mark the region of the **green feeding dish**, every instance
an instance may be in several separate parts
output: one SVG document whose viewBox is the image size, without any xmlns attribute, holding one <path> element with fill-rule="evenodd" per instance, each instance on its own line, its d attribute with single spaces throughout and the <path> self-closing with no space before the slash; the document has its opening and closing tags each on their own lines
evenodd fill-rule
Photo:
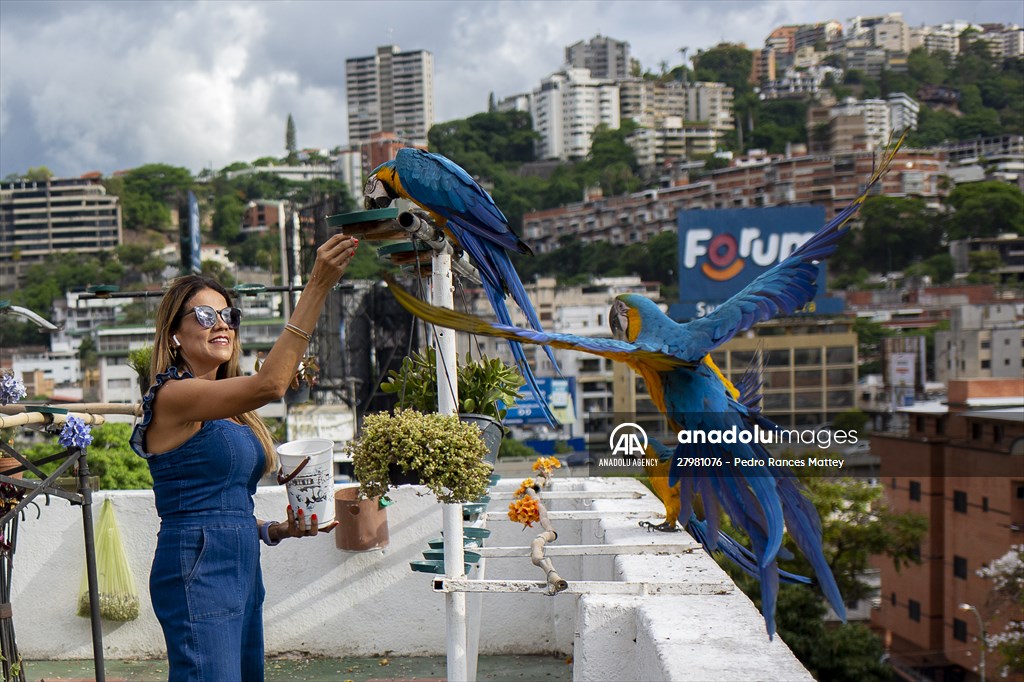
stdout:
<svg viewBox="0 0 1024 682">
<path fill-rule="evenodd" d="M 496 485 L 501 479 L 501 475 L 494 474 L 489 477 L 489 485 L 492 486 Z"/>
<path fill-rule="evenodd" d="M 240 296 L 252 296 L 257 295 L 266 291 L 266 286 L 262 284 L 237 284 L 232 290 Z"/>
<path fill-rule="evenodd" d="M 422 552 L 425 559 L 430 560 L 440 560 L 443 564 L 444 556 L 444 549 L 429 549 Z M 480 553 L 464 549 L 464 559 L 467 564 L 477 564 L 481 557 Z"/>
<path fill-rule="evenodd" d="M 485 503 L 465 503 L 463 506 L 463 515 L 474 515 L 482 513 L 486 510 L 487 504 Z"/>
<path fill-rule="evenodd" d="M 491 530 L 487 528 L 473 527 L 468 526 L 463 528 L 463 538 L 484 539 L 489 537 L 491 533 Z"/>
<path fill-rule="evenodd" d="M 340 214 L 327 217 L 327 223 L 329 227 L 341 228 L 345 234 L 368 240 L 379 240 L 404 239 L 408 237 L 408 233 L 397 225 L 396 221 L 399 212 L 396 206 L 386 208 Z"/>
<path fill-rule="evenodd" d="M 422 560 L 420 561 L 413 561 L 409 562 L 411 569 L 416 572 L 436 574 L 445 574 L 444 563 L 442 560 Z M 465 563 L 465 572 L 469 573 L 473 567 L 470 563 Z"/>
<path fill-rule="evenodd" d="M 119 286 L 115 285 L 93 285 L 87 287 L 87 293 L 93 293 L 98 298 L 110 297 L 110 295 L 119 291 Z"/>
<path fill-rule="evenodd" d="M 483 542 L 476 538 L 463 537 L 464 549 L 467 547 L 481 547 Z M 431 549 L 443 549 L 444 543 L 443 538 L 435 538 L 428 541 L 428 544 Z"/>
<path fill-rule="evenodd" d="M 406 241 L 387 245 L 377 248 L 378 258 L 387 259 L 398 266 L 420 266 L 431 265 L 433 250 L 422 243 L 416 244 L 410 241 Z"/>
</svg>

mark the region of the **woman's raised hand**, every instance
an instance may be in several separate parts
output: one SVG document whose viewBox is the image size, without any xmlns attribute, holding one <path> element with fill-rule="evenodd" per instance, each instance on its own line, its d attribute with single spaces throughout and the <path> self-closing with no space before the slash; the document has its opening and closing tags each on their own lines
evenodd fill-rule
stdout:
<svg viewBox="0 0 1024 682">
<path fill-rule="evenodd" d="M 317 256 L 309 278 L 309 283 L 332 287 L 339 281 L 345 272 L 349 263 L 354 256 L 359 240 L 341 233 L 337 233 L 324 242 L 317 250 Z"/>
</svg>

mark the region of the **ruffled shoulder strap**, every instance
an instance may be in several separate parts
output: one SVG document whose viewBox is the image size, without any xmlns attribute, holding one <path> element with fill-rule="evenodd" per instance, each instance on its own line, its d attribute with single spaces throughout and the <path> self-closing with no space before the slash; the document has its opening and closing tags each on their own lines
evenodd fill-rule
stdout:
<svg viewBox="0 0 1024 682">
<path fill-rule="evenodd" d="M 151 456 L 143 447 L 145 432 L 152 419 L 152 404 L 157 390 L 167 381 L 194 377 L 189 371 L 179 371 L 176 366 L 171 366 L 164 372 L 157 374 L 155 382 L 147 392 L 142 401 L 142 415 L 140 420 L 134 427 L 130 440 L 130 445 L 133 451 L 140 456 L 147 459 Z"/>
</svg>

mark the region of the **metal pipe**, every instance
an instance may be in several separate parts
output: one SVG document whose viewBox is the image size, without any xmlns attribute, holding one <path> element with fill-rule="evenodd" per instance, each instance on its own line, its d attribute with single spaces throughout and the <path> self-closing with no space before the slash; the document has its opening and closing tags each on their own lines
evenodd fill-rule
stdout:
<svg viewBox="0 0 1024 682">
<path fill-rule="evenodd" d="M 469 680 L 467 649 L 467 603 L 465 593 L 449 593 L 445 595 L 446 607 L 446 635 L 447 675 L 449 682 L 464 682 Z M 454 330 L 434 327 L 437 359 L 438 412 L 447 415 L 458 413 L 456 339 Z M 463 514 L 461 504 L 443 504 L 444 555 L 445 577 L 455 579 L 465 577 L 463 536 Z M 454 291 L 451 266 L 451 249 L 446 244 L 444 249 L 436 250 L 432 259 L 432 301 L 435 306 L 454 309 Z"/>
<path fill-rule="evenodd" d="M 78 461 L 79 471 L 79 489 L 83 499 L 82 508 L 87 576 L 90 599 L 90 613 L 96 682 L 105 682 L 105 678 L 101 620 L 99 600 L 99 591 L 93 530 L 92 505 L 92 493 L 89 480 L 89 473 L 87 458 L 87 451 L 83 447 Z"/>
</svg>

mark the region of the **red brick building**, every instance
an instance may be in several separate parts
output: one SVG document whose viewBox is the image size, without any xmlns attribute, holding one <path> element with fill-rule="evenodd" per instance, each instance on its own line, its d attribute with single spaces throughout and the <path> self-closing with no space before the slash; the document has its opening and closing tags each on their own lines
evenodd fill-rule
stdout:
<svg viewBox="0 0 1024 682">
<path fill-rule="evenodd" d="M 905 409 L 909 424 L 905 433 L 874 434 L 871 448 L 880 458 L 881 479 L 893 511 L 921 513 L 929 520 L 928 532 L 920 548 L 921 563 L 896 571 L 890 562 L 881 562 L 881 608 L 873 613 L 872 624 L 883 631 L 893 666 L 904 679 L 954 681 L 979 679 L 980 645 L 978 621 L 973 612 L 959 608 L 962 603 L 976 607 L 989 635 L 1001 631 L 1008 620 L 1007 607 L 993 602 L 990 582 L 975 572 L 1009 551 L 1011 545 L 1024 543 L 1024 382 L 1018 379 L 969 379 L 950 381 L 947 404 L 931 403 Z M 1000 679 L 1000 655 L 991 651 L 986 654 L 987 678 Z"/>
</svg>

